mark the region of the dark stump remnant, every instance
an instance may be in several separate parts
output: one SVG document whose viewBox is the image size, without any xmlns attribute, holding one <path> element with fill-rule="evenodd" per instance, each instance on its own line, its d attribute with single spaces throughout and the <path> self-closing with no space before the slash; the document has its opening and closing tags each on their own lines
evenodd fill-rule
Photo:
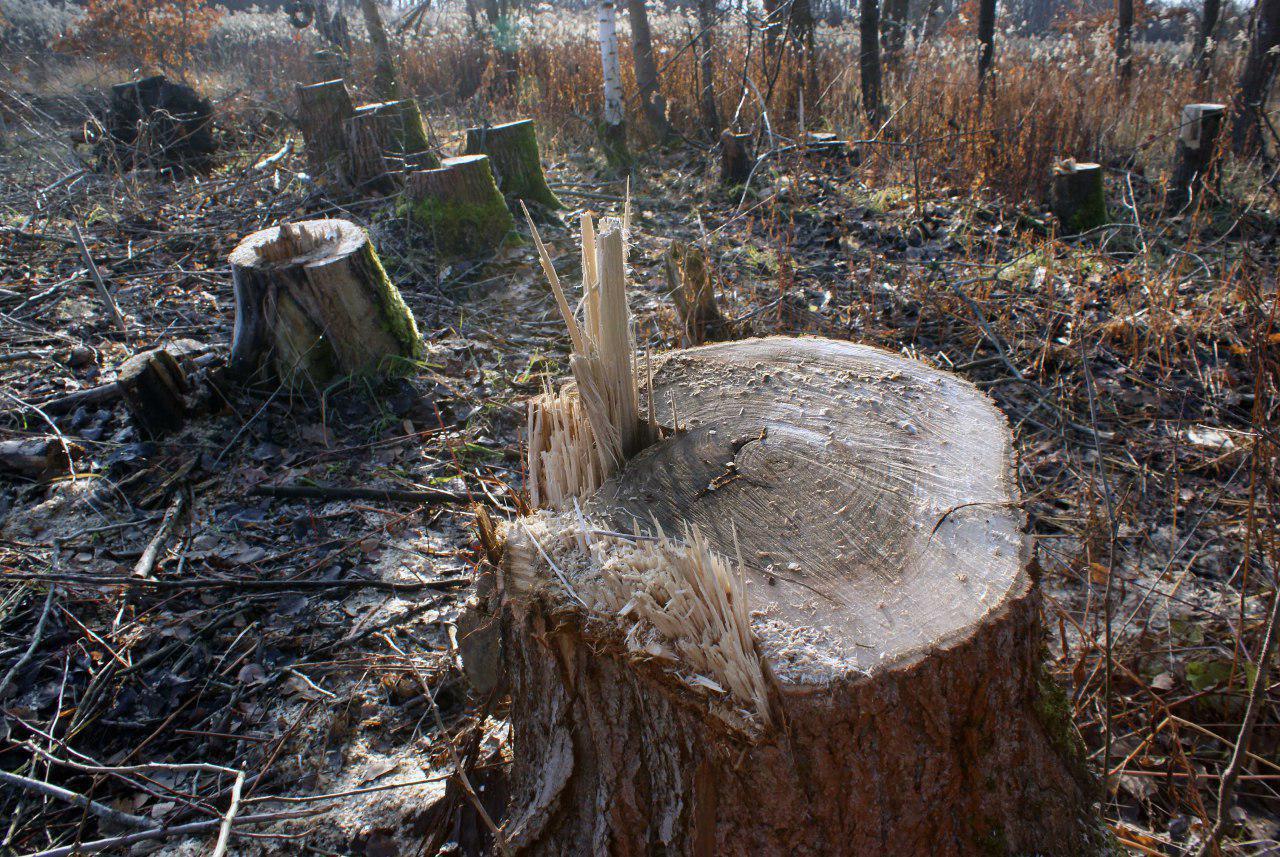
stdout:
<svg viewBox="0 0 1280 857">
<path fill-rule="evenodd" d="M 203 172 L 212 166 L 217 144 L 213 131 L 212 103 L 187 85 L 170 81 L 163 74 L 113 86 L 101 121 L 102 133 L 95 147 L 99 168 L 126 171 L 137 169 L 154 169 L 177 172 Z"/>
</svg>

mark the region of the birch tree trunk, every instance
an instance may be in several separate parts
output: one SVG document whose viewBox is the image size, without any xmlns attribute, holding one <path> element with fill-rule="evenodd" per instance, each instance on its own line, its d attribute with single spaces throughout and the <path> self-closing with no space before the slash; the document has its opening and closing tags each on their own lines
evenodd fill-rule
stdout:
<svg viewBox="0 0 1280 857">
<path fill-rule="evenodd" d="M 627 0 L 627 5 L 632 37 L 632 47 L 637 85 L 646 122 L 655 137 L 664 140 L 672 136 L 673 131 L 666 117 L 665 101 L 659 90 L 658 70 L 653 52 L 651 31 L 648 17 L 646 0 Z"/>
<path fill-rule="evenodd" d="M 606 156 L 612 164 L 619 165 L 627 160 L 622 82 L 619 59 L 616 26 L 616 6 L 614 0 L 600 0 L 598 7 L 598 39 L 601 57 L 604 101 L 602 135 Z"/>
</svg>

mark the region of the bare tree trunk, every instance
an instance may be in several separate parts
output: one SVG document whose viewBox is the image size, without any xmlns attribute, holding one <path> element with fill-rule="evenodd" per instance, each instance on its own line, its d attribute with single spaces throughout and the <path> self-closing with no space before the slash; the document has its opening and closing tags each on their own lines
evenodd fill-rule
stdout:
<svg viewBox="0 0 1280 857">
<path fill-rule="evenodd" d="M 979 0 L 979 8 L 977 24 L 977 33 L 979 42 L 978 73 L 979 93 L 984 92 L 988 73 L 992 64 L 994 56 L 994 34 L 997 9 L 997 0 Z"/>
<path fill-rule="evenodd" d="M 880 124 L 882 112 L 881 97 L 881 67 L 879 37 L 879 11 L 878 0 L 860 0 L 859 9 L 860 44 L 860 78 L 864 112 L 868 123 L 873 129 Z"/>
<path fill-rule="evenodd" d="M 673 132 L 665 113 L 665 101 L 659 90 L 658 70 L 654 57 L 646 0 L 627 0 L 627 5 L 632 37 L 632 50 L 642 109 L 651 132 L 660 139 L 669 138 Z"/>
<path fill-rule="evenodd" d="M 1263 111 L 1280 62 L 1280 0 L 1258 0 L 1251 26 L 1250 48 L 1239 79 L 1234 107 L 1235 117 L 1232 132 L 1233 149 L 1238 154 L 1250 154 L 1260 146 Z"/>
<path fill-rule="evenodd" d="M 600 0 L 598 7 L 598 39 L 601 56 L 604 100 L 602 136 L 607 159 L 617 167 L 629 159 L 627 155 L 622 84 L 617 41 L 615 0 Z"/>
<path fill-rule="evenodd" d="M 891 65 L 896 65 L 900 58 L 905 45 L 907 29 L 907 21 L 910 5 L 909 0 L 888 0 L 882 22 L 882 38 L 884 50 Z"/>
<path fill-rule="evenodd" d="M 1127 86 L 1132 74 L 1132 32 L 1134 20 L 1134 11 L 1133 0 L 1116 0 L 1117 26 L 1115 41 L 1115 71 L 1122 85 Z"/>
<path fill-rule="evenodd" d="M 716 0 L 698 0 L 697 17 L 700 34 L 699 38 L 700 98 L 701 116 L 704 129 L 708 135 L 716 135 L 721 129 L 716 99 L 714 63 Z"/>
<path fill-rule="evenodd" d="M 374 56 L 375 66 L 374 89 L 379 96 L 387 100 L 400 100 L 399 88 L 394 61 L 388 37 L 375 0 L 361 0 L 361 7 Z"/>
<path fill-rule="evenodd" d="M 1215 33 L 1220 14 L 1221 0 L 1204 0 L 1201 22 L 1197 31 L 1192 57 L 1198 80 L 1202 85 L 1207 81 L 1212 72 L 1214 56 L 1216 55 Z"/>
</svg>

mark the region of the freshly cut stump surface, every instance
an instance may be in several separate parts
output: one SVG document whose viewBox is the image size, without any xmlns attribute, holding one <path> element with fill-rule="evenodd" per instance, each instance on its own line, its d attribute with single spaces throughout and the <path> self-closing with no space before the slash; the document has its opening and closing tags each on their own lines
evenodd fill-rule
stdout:
<svg viewBox="0 0 1280 857">
<path fill-rule="evenodd" d="M 505 649 L 511 686 L 515 753 L 513 810 L 503 830 L 512 852 L 538 854 L 786 854 L 1075 855 L 1104 853 L 1088 775 L 1061 695 L 1043 675 L 1039 593 L 1031 577 L 1006 421 L 986 396 L 959 378 L 874 348 L 821 339 L 769 338 L 703 346 L 656 359 L 645 405 L 673 435 L 642 451 L 572 512 L 537 514 L 509 525 L 501 578 Z M 683 586 L 657 585 L 677 551 L 651 539 L 660 531 L 741 569 L 704 575 L 720 612 L 698 621 Z M 700 647 L 690 647 L 679 627 L 702 620 Z M 732 616 L 745 598 L 750 630 L 735 627 Z M 765 687 L 765 702 L 738 690 Z"/>
</svg>

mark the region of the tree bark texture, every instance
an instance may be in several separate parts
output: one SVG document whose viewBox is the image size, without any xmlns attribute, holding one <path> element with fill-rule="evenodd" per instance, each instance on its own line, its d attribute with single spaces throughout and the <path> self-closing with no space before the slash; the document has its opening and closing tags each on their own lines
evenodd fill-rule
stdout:
<svg viewBox="0 0 1280 857">
<path fill-rule="evenodd" d="M 630 160 L 626 142 L 625 118 L 622 83 L 616 28 L 616 5 L 614 0 L 599 0 L 597 7 L 597 35 L 602 67 L 603 93 L 603 119 L 600 131 L 601 141 L 607 159 L 612 166 L 619 168 L 628 164 Z"/>
<path fill-rule="evenodd" d="M 1116 0 L 1117 24 L 1115 39 L 1115 68 L 1117 76 L 1123 85 L 1127 85 L 1132 76 L 1132 32 L 1134 20 L 1134 9 L 1133 0 Z"/>
<path fill-rule="evenodd" d="M 895 66 L 900 61 L 906 42 L 906 37 L 908 28 L 909 0 L 888 0 L 882 22 L 882 39 L 884 52 L 888 57 L 890 64 Z"/>
<path fill-rule="evenodd" d="M 296 92 L 298 103 L 298 123 L 304 138 L 309 169 L 316 178 L 334 180 L 346 183 L 348 179 L 349 155 L 346 135 L 349 120 L 354 116 L 354 109 L 345 84 L 341 79 L 307 85 L 297 85 Z"/>
<path fill-rule="evenodd" d="M 521 200 L 528 204 L 554 210 L 566 208 L 548 185 L 541 161 L 535 126 L 532 120 L 519 120 L 499 125 L 467 129 L 464 152 L 469 155 L 482 154 L 489 156 L 489 164 L 499 189 L 505 196 Z"/>
<path fill-rule="evenodd" d="M 735 133 L 727 129 L 721 133 L 720 142 L 721 163 L 720 168 L 720 183 L 728 187 L 739 187 L 746 184 L 755 165 L 752 135 Z"/>
<path fill-rule="evenodd" d="M 959 379 L 876 349 L 826 340 L 772 338 L 693 348 L 658 359 L 647 391 L 651 417 L 675 433 L 638 453 L 575 510 L 538 514 L 509 524 L 495 590 L 513 704 L 513 802 L 502 832 L 511 854 L 834 855 L 1086 855 L 1107 853 L 1067 698 L 1043 674 L 1038 590 L 1028 570 L 1007 423 L 985 396 Z M 710 657 L 696 669 L 671 636 L 649 634 L 634 616 L 657 616 L 680 631 L 686 613 L 656 614 L 645 582 L 662 573 L 643 541 L 694 526 L 722 557 L 737 557 L 739 581 L 724 590 L 750 620 L 750 648 L 732 664 L 758 663 L 765 694 L 753 709 L 730 689 L 735 669 Z M 596 587 L 624 573 L 641 588 L 614 593 L 627 606 L 601 608 Z M 713 650 L 725 654 L 724 636 L 711 637 Z"/>
<path fill-rule="evenodd" d="M 1079 163 L 1069 159 L 1054 167 L 1051 189 L 1051 209 L 1061 225 L 1062 234 L 1072 235 L 1081 233 L 1105 224 L 1108 220 L 1102 169 L 1097 163 Z"/>
<path fill-rule="evenodd" d="M 882 111 L 881 104 L 881 65 L 879 40 L 880 24 L 878 0 L 859 0 L 860 53 L 860 79 L 864 113 L 867 123 L 873 130 L 879 126 Z"/>
<path fill-rule="evenodd" d="M 1171 212 L 1184 211 L 1198 197 L 1207 181 L 1213 178 L 1217 171 L 1217 140 L 1225 112 L 1225 104 L 1188 104 L 1182 110 L 1173 174 L 1166 195 L 1166 209 Z"/>
<path fill-rule="evenodd" d="M 717 102 L 715 83 L 715 40 L 716 0 L 697 0 L 697 24 L 699 28 L 698 46 L 699 68 L 699 102 L 703 127 L 707 135 L 714 135 L 721 127 Z"/>
<path fill-rule="evenodd" d="M 375 64 L 374 90 L 383 100 L 396 101 L 401 99 L 394 58 L 390 44 L 377 4 L 376 0 L 359 0 L 369 37 Z"/>
<path fill-rule="evenodd" d="M 1192 57 L 1198 80 L 1202 85 L 1207 82 L 1212 73 L 1214 56 L 1216 55 L 1216 43 L 1215 36 L 1221 8 L 1221 0 L 1204 0 L 1201 19 L 1196 34 Z"/>
<path fill-rule="evenodd" d="M 338 376 L 360 374 L 396 374 L 421 354 L 421 340 L 414 320 L 398 289 L 391 283 L 364 229 L 344 220 L 315 220 L 269 228 L 245 237 L 230 255 L 236 304 L 236 315 L 230 359 L 232 372 L 242 378 L 268 371 L 292 387 L 320 386 Z"/>
<path fill-rule="evenodd" d="M 644 116 L 651 133 L 661 141 L 672 136 L 673 130 L 666 116 L 666 103 L 660 91 L 658 70 L 654 55 L 646 0 L 626 0 L 631 30 L 632 48 L 637 86 Z"/>
<path fill-rule="evenodd" d="M 185 372 L 173 354 L 164 347 L 144 351 L 129 358 L 117 370 L 117 381 L 130 414 L 142 434 L 151 437 L 159 437 L 181 427 L 188 412 L 186 396 L 190 388 Z"/>
<path fill-rule="evenodd" d="M 977 24 L 977 34 L 979 43 L 978 72 L 979 92 L 985 91 L 987 77 L 994 59 L 994 45 L 995 25 L 997 10 L 997 0 L 979 0 Z"/>
<path fill-rule="evenodd" d="M 418 171 L 409 174 L 403 196 L 405 209 L 409 217 L 431 237 L 438 252 L 445 258 L 472 258 L 487 255 L 497 250 L 514 228 L 514 221 L 496 184 L 486 155 L 466 155 L 444 159 L 438 169 Z"/>
<path fill-rule="evenodd" d="M 1251 25 L 1250 46 L 1244 65 L 1241 70 L 1234 102 L 1234 120 L 1232 130 L 1232 146 L 1237 155 L 1251 154 L 1261 146 L 1263 114 L 1280 64 L 1280 0 L 1258 0 Z"/>
</svg>

